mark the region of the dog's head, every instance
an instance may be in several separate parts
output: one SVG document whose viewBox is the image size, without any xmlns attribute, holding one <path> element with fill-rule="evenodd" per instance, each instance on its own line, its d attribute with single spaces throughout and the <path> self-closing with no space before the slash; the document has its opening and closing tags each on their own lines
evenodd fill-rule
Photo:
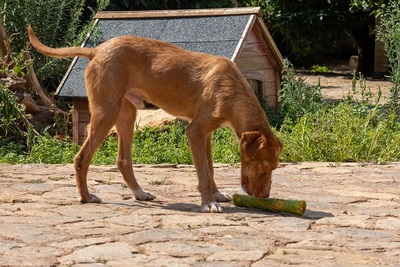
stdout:
<svg viewBox="0 0 400 267">
<path fill-rule="evenodd" d="M 282 150 L 282 145 L 279 139 L 273 134 L 267 139 L 264 134 L 257 131 L 243 133 L 240 142 L 241 164 L 241 184 L 243 189 L 247 194 L 263 198 L 269 198 L 271 186 L 271 175 L 273 170 L 277 168 L 280 154 Z"/>
</svg>

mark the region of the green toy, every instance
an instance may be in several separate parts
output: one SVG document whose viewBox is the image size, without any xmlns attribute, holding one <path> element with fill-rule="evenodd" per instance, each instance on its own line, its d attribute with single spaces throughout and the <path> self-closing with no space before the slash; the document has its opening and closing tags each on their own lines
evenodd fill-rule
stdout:
<svg viewBox="0 0 400 267">
<path fill-rule="evenodd" d="M 289 213 L 301 216 L 303 215 L 306 209 L 306 202 L 302 200 L 303 201 L 291 200 L 287 200 L 271 198 L 257 198 L 249 195 L 233 194 L 233 203 L 235 206 L 249 208 L 261 209 L 266 210 L 272 212 L 282 212 Z"/>
</svg>

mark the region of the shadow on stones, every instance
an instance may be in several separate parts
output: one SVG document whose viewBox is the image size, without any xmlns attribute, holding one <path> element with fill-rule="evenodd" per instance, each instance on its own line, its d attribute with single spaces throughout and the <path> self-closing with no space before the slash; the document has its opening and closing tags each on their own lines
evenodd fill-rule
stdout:
<svg viewBox="0 0 400 267">
<path fill-rule="evenodd" d="M 189 203 L 171 203 L 167 204 L 163 201 L 152 200 L 154 201 L 146 201 L 122 202 L 103 202 L 103 204 L 108 204 L 128 207 L 135 208 L 147 208 L 152 209 L 156 208 L 159 209 L 172 210 L 182 212 L 189 212 L 202 214 L 200 205 Z M 231 204 L 229 205 L 223 205 L 223 214 L 244 213 L 256 215 L 261 215 L 279 217 L 295 217 L 310 220 L 316 220 L 328 217 L 335 217 L 332 213 L 322 211 L 314 210 L 307 209 L 303 216 L 296 215 L 288 213 L 276 213 L 258 209 L 253 209 L 236 207 Z"/>
</svg>

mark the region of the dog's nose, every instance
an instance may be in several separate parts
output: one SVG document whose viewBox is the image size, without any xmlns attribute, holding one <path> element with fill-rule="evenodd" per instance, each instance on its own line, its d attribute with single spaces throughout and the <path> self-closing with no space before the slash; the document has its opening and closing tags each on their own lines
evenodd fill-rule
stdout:
<svg viewBox="0 0 400 267">
<path fill-rule="evenodd" d="M 259 197 L 262 198 L 268 198 L 270 196 L 269 192 L 263 192 L 265 193 L 261 193 Z"/>
<path fill-rule="evenodd" d="M 268 198 L 270 195 L 269 190 L 255 190 L 251 193 L 249 194 L 259 198 Z"/>
</svg>

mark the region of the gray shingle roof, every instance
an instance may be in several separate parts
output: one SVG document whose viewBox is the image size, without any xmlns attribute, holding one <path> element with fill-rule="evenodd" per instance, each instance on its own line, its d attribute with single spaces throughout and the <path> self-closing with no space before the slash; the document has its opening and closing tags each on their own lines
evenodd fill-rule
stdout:
<svg viewBox="0 0 400 267">
<path fill-rule="evenodd" d="M 169 42 L 191 51 L 202 52 L 210 54 L 223 56 L 232 59 L 235 51 L 241 40 L 252 15 L 250 14 L 244 14 L 240 15 L 234 15 L 195 17 L 178 17 L 156 18 L 104 19 L 98 21 L 98 26 L 100 33 L 98 40 L 100 43 L 117 36 L 130 35 L 155 39 Z M 84 71 L 89 61 L 83 58 L 79 58 L 73 62 L 58 89 L 57 94 L 64 97 L 87 97 L 84 82 Z M 86 46 L 91 46 L 90 39 Z"/>
</svg>

